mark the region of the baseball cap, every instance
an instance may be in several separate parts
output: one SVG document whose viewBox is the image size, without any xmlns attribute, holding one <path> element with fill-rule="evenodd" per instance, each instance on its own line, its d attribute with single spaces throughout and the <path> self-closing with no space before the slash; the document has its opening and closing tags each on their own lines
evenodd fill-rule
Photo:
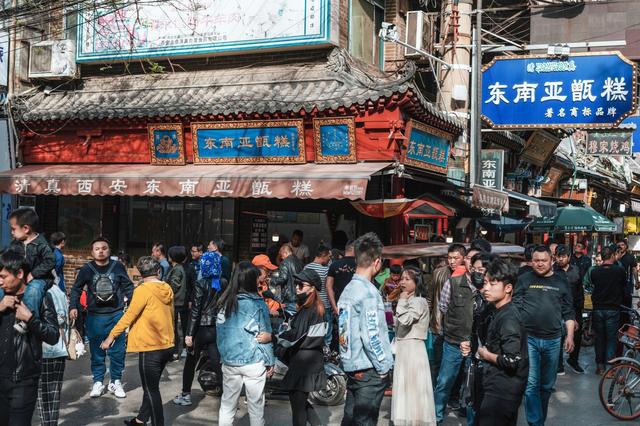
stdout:
<svg viewBox="0 0 640 426">
<path fill-rule="evenodd" d="M 321 291 L 322 284 L 321 279 L 317 272 L 311 269 L 307 268 L 294 275 L 294 280 L 297 281 L 309 283 L 315 287 L 317 291 Z"/>
<path fill-rule="evenodd" d="M 267 269 L 272 271 L 278 269 L 278 267 L 273 264 L 270 260 L 268 256 L 264 254 L 260 254 L 255 256 L 252 261 L 252 264 L 257 267 L 264 267 Z"/>
</svg>

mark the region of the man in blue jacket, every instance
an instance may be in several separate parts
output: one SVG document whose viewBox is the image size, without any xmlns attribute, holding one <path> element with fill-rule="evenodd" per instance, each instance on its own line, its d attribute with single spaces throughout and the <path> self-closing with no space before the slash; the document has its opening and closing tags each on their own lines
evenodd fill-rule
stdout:
<svg viewBox="0 0 640 426">
<path fill-rule="evenodd" d="M 367 233 L 356 240 L 354 244 L 357 268 L 351 282 L 346 286 L 338 302 L 339 318 L 339 341 L 341 360 L 347 376 L 347 395 L 342 426 L 355 425 L 377 425 L 379 410 L 385 390 L 389 384 L 389 371 L 393 365 L 393 357 L 389 340 L 382 299 L 380 294 L 372 283 L 372 279 L 382 268 L 382 244 L 375 233 Z"/>
</svg>

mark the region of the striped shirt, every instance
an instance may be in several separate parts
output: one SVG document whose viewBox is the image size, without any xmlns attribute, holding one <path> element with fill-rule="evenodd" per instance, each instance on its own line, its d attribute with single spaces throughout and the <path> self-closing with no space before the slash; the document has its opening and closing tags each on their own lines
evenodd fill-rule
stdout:
<svg viewBox="0 0 640 426">
<path fill-rule="evenodd" d="M 322 301 L 325 308 L 327 309 L 331 307 L 329 299 L 326 290 L 326 279 L 328 274 L 329 266 L 324 266 L 315 262 L 313 262 L 306 265 L 304 269 L 310 269 L 316 272 L 319 276 L 321 280 L 321 286 L 320 297 Z"/>
</svg>

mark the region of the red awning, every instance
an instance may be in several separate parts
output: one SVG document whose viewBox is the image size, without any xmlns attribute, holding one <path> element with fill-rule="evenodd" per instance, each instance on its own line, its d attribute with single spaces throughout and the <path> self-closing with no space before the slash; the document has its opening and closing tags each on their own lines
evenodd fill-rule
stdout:
<svg viewBox="0 0 640 426">
<path fill-rule="evenodd" d="M 415 200 L 411 199 L 402 198 L 400 199 L 390 199 L 366 200 L 351 202 L 352 206 L 361 213 L 368 216 L 379 218 L 386 218 L 402 214 L 408 209 L 411 208 Z"/>
<path fill-rule="evenodd" d="M 344 199 L 355 200 L 364 199 L 370 177 L 391 165 L 391 163 L 323 164 L 307 163 L 295 165 L 195 165 L 191 164 L 183 166 L 125 165 L 36 165 L 0 172 L 0 192 L 15 194 L 47 195 L 148 196 L 173 196 L 196 197 L 332 199 Z"/>
</svg>

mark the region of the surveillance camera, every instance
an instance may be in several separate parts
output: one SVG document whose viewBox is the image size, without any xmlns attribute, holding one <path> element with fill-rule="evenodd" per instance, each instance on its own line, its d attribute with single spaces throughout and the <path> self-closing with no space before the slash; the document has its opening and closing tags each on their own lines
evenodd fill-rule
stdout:
<svg viewBox="0 0 640 426">
<path fill-rule="evenodd" d="M 383 29 L 392 30 L 394 30 L 396 26 L 394 26 L 396 25 L 391 23 L 385 22 L 384 22 L 381 24 Z"/>
</svg>

